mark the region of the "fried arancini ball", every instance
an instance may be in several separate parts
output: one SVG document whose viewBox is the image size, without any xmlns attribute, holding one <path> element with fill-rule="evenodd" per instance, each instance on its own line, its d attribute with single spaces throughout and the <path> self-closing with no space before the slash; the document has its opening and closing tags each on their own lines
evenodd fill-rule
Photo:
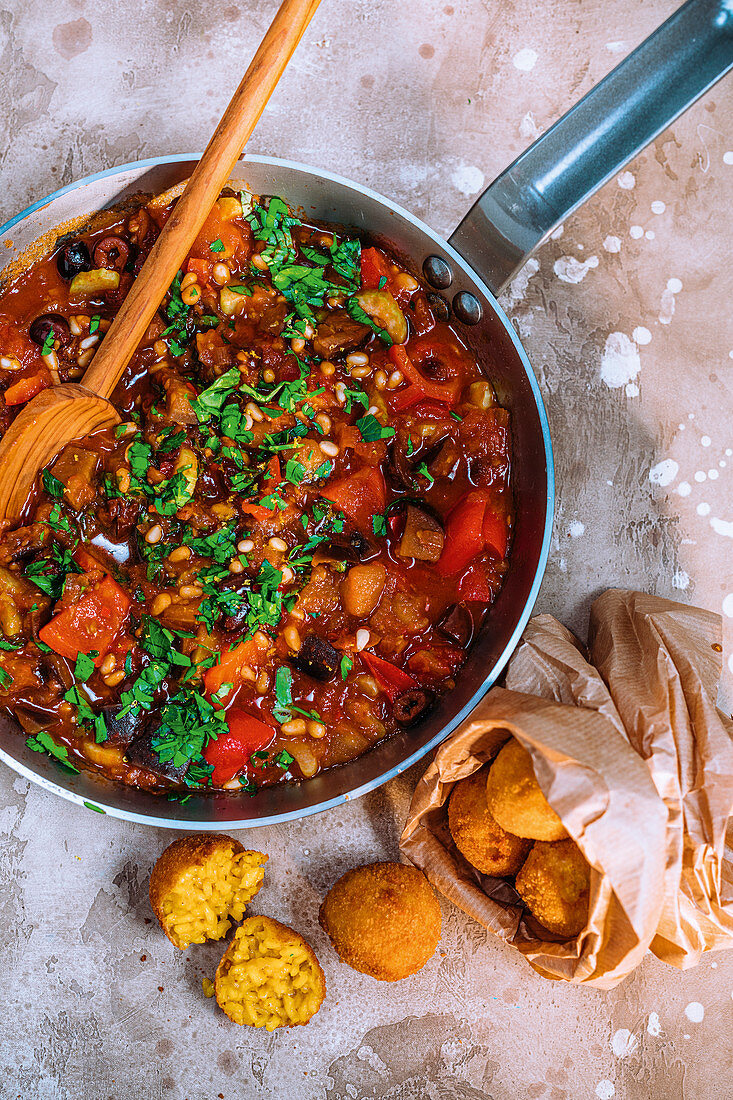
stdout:
<svg viewBox="0 0 733 1100">
<path fill-rule="evenodd" d="M 576 844 L 570 838 L 556 842 L 536 842 L 515 880 L 516 889 L 536 919 L 551 932 L 570 938 L 578 935 L 587 922 L 589 902 L 590 868 Z"/>
<path fill-rule="evenodd" d="M 481 769 L 455 785 L 451 793 L 448 806 L 448 819 L 450 831 L 457 848 L 474 867 L 483 873 L 495 876 L 514 875 L 522 865 L 531 847 L 531 841 L 510 834 L 501 827 L 488 810 L 486 794 L 486 767 Z"/>
<path fill-rule="evenodd" d="M 488 810 L 503 829 L 517 836 L 536 840 L 553 841 L 566 837 L 567 833 L 560 819 L 547 801 L 536 778 L 530 755 L 516 739 L 512 738 L 502 748 L 490 768 L 486 789 Z"/>
<path fill-rule="evenodd" d="M 261 887 L 264 876 L 263 865 L 269 857 L 257 851 L 247 851 L 240 842 L 225 834 L 201 833 L 176 840 L 164 851 L 153 868 L 149 886 L 150 902 L 165 934 L 174 945 L 183 950 L 193 943 L 198 944 L 222 938 L 231 926 L 230 918 L 241 920 L 244 914 L 245 906 Z"/>
<path fill-rule="evenodd" d="M 290 1027 L 306 1024 L 318 1010 L 324 999 L 326 990 L 324 974 L 311 947 L 297 932 L 275 920 L 264 916 L 247 918 L 241 925 L 218 966 L 214 985 L 217 1002 L 228 1017 L 236 1023 L 265 1028 L 270 1031 L 280 1027 Z"/>
<path fill-rule="evenodd" d="M 319 921 L 341 959 L 353 968 L 382 981 L 400 980 L 421 969 L 434 953 L 441 935 L 441 916 L 439 904 L 427 879 L 417 868 L 393 862 L 377 862 L 348 871 L 331 887 L 320 908 Z"/>
</svg>

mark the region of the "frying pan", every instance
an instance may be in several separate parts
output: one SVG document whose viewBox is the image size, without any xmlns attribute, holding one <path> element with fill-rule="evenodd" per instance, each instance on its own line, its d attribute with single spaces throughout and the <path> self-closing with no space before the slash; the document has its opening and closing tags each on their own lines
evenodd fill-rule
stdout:
<svg viewBox="0 0 733 1100">
<path fill-rule="evenodd" d="M 527 356 L 496 296 L 553 229 L 733 66 L 733 0 L 690 0 L 500 175 L 473 206 L 447 242 L 409 212 L 367 188 L 321 170 L 288 161 L 247 155 L 239 161 L 231 180 L 258 195 L 280 195 L 311 219 L 350 228 L 388 246 L 431 286 L 436 310 L 449 317 L 494 383 L 500 402 L 510 410 L 513 429 L 513 486 L 516 516 L 510 565 L 506 580 L 460 675 L 456 688 L 421 726 L 397 734 L 355 760 L 302 783 L 266 788 L 251 797 L 240 794 L 195 795 L 181 803 L 89 775 L 63 773 L 54 761 L 28 749 L 15 721 L 0 718 L 0 756 L 14 771 L 69 800 L 124 819 L 189 830 L 245 828 L 296 819 L 336 805 L 371 790 L 403 771 L 450 734 L 494 683 L 518 641 L 531 612 L 547 561 L 554 509 L 554 480 L 551 444 L 544 404 Z M 0 228 L 0 240 L 12 239 L 0 270 L 23 262 L 23 253 L 44 234 L 53 245 L 56 227 L 78 226 L 94 212 L 117 205 L 138 193 L 161 193 L 189 176 L 199 156 L 183 155 L 140 161 L 84 178 L 34 204 Z"/>
</svg>

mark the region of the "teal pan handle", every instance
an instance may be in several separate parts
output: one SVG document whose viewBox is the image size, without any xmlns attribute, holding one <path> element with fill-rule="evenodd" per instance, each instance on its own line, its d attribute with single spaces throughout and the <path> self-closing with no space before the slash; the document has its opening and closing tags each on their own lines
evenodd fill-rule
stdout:
<svg viewBox="0 0 733 1100">
<path fill-rule="evenodd" d="M 689 0 L 490 184 L 450 237 L 451 242 L 497 295 L 553 229 L 615 174 L 733 67 L 733 0 Z"/>
</svg>

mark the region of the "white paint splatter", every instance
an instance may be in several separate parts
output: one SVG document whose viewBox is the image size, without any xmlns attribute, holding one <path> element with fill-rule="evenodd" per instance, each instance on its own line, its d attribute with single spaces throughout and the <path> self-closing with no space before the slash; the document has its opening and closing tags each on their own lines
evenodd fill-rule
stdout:
<svg viewBox="0 0 733 1100">
<path fill-rule="evenodd" d="M 648 329 L 642 326 L 639 326 L 633 330 L 632 337 L 637 344 L 641 346 L 648 345 L 652 339 L 652 334 Z"/>
<path fill-rule="evenodd" d="M 708 478 L 711 480 L 717 480 L 719 476 L 718 470 L 714 469 L 708 469 Z"/>
<path fill-rule="evenodd" d="M 686 571 L 679 569 L 677 569 L 672 579 L 672 586 L 677 589 L 682 590 L 686 590 L 690 582 L 690 578 Z"/>
<path fill-rule="evenodd" d="M 702 1021 L 704 1017 L 704 1009 L 701 1003 L 692 1001 L 687 1005 L 684 1011 L 687 1018 L 692 1022 L 698 1023 Z"/>
<path fill-rule="evenodd" d="M 667 283 L 667 288 L 671 293 L 676 295 L 682 291 L 683 286 L 682 282 L 677 278 L 670 278 Z"/>
<path fill-rule="evenodd" d="M 564 232 L 564 225 L 560 224 L 550 235 L 551 240 L 558 240 L 563 236 Z M 733 359 L 733 352 L 731 356 Z"/>
<path fill-rule="evenodd" d="M 654 200 L 651 204 L 651 211 L 655 214 L 660 215 L 664 213 L 666 209 L 666 205 L 663 201 L 659 200 Z"/>
<path fill-rule="evenodd" d="M 463 164 L 456 167 L 451 176 L 451 181 L 456 189 L 464 195 L 469 196 L 477 193 L 483 189 L 485 180 L 483 172 L 476 166 Z"/>
<path fill-rule="evenodd" d="M 647 1024 L 647 1032 L 651 1035 L 655 1037 L 659 1036 L 661 1032 L 661 1027 L 659 1017 L 656 1012 L 650 1012 Z"/>
<path fill-rule="evenodd" d="M 711 508 L 710 504 L 706 502 L 700 502 L 697 506 L 696 510 L 698 515 L 703 516 L 709 515 Z"/>
<path fill-rule="evenodd" d="M 694 480 L 699 483 L 701 483 L 707 480 L 707 474 L 703 471 L 696 471 L 694 475 Z"/>
<path fill-rule="evenodd" d="M 681 481 L 677 488 L 678 495 L 685 497 L 690 495 L 691 491 L 691 485 L 686 481 Z"/>
<path fill-rule="evenodd" d="M 733 618 L 733 591 L 725 596 L 722 602 L 722 612 L 726 617 Z"/>
<path fill-rule="evenodd" d="M 644 231 L 642 226 L 636 224 L 631 226 L 629 232 L 630 236 L 634 239 L 640 239 L 644 235 Z"/>
<path fill-rule="evenodd" d="M 585 531 L 585 526 L 580 520 L 574 520 L 568 525 L 567 532 L 568 536 L 575 539 L 582 536 Z"/>
<path fill-rule="evenodd" d="M 729 165 L 733 165 L 733 151 L 726 151 L 723 155 L 723 160 L 724 164 Z"/>
<path fill-rule="evenodd" d="M 540 137 L 543 131 L 536 125 L 532 112 L 527 112 L 520 123 L 519 129 L 519 133 L 522 138 L 533 141 Z"/>
<path fill-rule="evenodd" d="M 611 1044 L 614 1054 L 619 1058 L 623 1058 L 628 1056 L 636 1050 L 638 1046 L 638 1041 L 637 1037 L 625 1028 L 617 1030 L 613 1035 Z"/>
<path fill-rule="evenodd" d="M 646 239 L 650 241 L 655 239 L 656 233 L 652 230 L 646 230 L 644 235 Z"/>
<path fill-rule="evenodd" d="M 606 251 L 610 253 L 620 253 L 622 243 L 620 237 L 609 235 L 603 240 L 603 246 Z"/>
<path fill-rule="evenodd" d="M 733 538 L 733 522 L 725 521 L 714 516 L 710 521 L 711 526 L 715 532 L 726 537 Z"/>
<path fill-rule="evenodd" d="M 617 181 L 619 188 L 626 190 L 634 189 L 636 181 L 634 175 L 629 171 L 624 171 L 618 176 Z"/>
<path fill-rule="evenodd" d="M 605 44 L 605 48 L 610 52 L 615 53 L 621 52 L 625 47 L 625 43 L 622 41 L 613 41 Z"/>
<path fill-rule="evenodd" d="M 514 305 L 523 299 L 526 295 L 530 279 L 539 271 L 540 267 L 539 261 L 534 258 L 530 258 L 517 274 L 510 284 L 502 299 L 508 298 L 510 306 Z"/>
<path fill-rule="evenodd" d="M 606 1079 L 603 1079 L 596 1084 L 595 1093 L 599 1100 L 611 1100 L 615 1095 L 615 1087 L 611 1081 Z"/>
<path fill-rule="evenodd" d="M 608 387 L 614 389 L 622 387 L 635 380 L 641 368 L 641 364 L 637 346 L 626 334 L 619 332 L 612 332 L 606 339 L 601 362 L 601 378 Z"/>
<path fill-rule="evenodd" d="M 709 447 L 712 441 L 710 436 L 703 435 L 700 440 L 701 446 L 705 447 Z"/>
<path fill-rule="evenodd" d="M 528 72 L 533 69 L 538 59 L 538 55 L 536 51 L 530 48 L 526 47 L 513 56 L 513 63 L 516 68 L 521 71 Z"/>
<path fill-rule="evenodd" d="M 555 261 L 553 268 L 555 274 L 562 282 L 577 284 L 583 280 L 588 271 L 598 267 L 599 263 L 598 257 L 593 255 L 583 262 L 572 256 L 564 256 Z"/>
<path fill-rule="evenodd" d="M 627 397 L 631 398 L 638 397 L 640 393 L 640 390 L 637 384 L 631 382 L 626 385 L 625 389 L 625 393 Z"/>
<path fill-rule="evenodd" d="M 674 459 L 665 459 L 654 465 L 649 472 L 649 480 L 654 484 L 665 487 L 671 484 L 676 477 L 679 471 L 679 465 Z"/>
</svg>

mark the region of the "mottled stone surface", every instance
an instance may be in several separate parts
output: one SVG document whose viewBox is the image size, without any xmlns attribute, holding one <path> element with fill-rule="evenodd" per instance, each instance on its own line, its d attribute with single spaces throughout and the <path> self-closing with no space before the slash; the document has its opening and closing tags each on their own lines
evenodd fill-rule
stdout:
<svg viewBox="0 0 733 1100">
<path fill-rule="evenodd" d="M 326 970 L 329 998 L 308 1028 L 269 1036 L 234 1027 L 201 994 L 201 977 L 213 973 L 219 948 L 193 948 L 181 957 L 150 921 L 146 883 L 152 863 L 173 834 L 86 814 L 1 770 L 3 1002 L 1 1097 L 28 1100 L 200 1100 L 260 1097 L 539 1100 L 723 1100 L 733 1096 L 730 1059 L 732 966 L 723 953 L 682 974 L 649 958 L 617 991 L 601 993 L 541 981 L 522 960 L 445 902 L 442 947 L 420 974 L 396 986 L 376 983 L 338 964 L 316 922 L 320 898 L 338 873 L 361 861 L 392 857 L 419 768 L 359 802 L 293 825 L 240 834 L 244 844 L 263 847 L 271 858 L 258 909 L 297 926 L 312 942 Z M 733 474 L 730 196 L 733 179 L 733 82 L 717 86 L 566 225 L 515 282 L 505 302 L 534 363 L 548 406 L 557 460 L 559 496 L 552 556 L 538 604 L 583 633 L 592 595 L 612 584 L 641 587 L 733 615 Z M 441 232 L 451 231 L 482 186 L 675 8 L 669 0 L 612 0 L 604 5 L 556 0 L 455 0 L 451 3 L 325 0 L 252 142 L 253 151 L 299 159 L 354 177 L 408 206 Z M 200 148 L 274 9 L 271 0 L 242 0 L 217 6 L 181 1 L 14 0 L 0 9 L 0 220 L 73 178 L 139 157 Z"/>
</svg>

